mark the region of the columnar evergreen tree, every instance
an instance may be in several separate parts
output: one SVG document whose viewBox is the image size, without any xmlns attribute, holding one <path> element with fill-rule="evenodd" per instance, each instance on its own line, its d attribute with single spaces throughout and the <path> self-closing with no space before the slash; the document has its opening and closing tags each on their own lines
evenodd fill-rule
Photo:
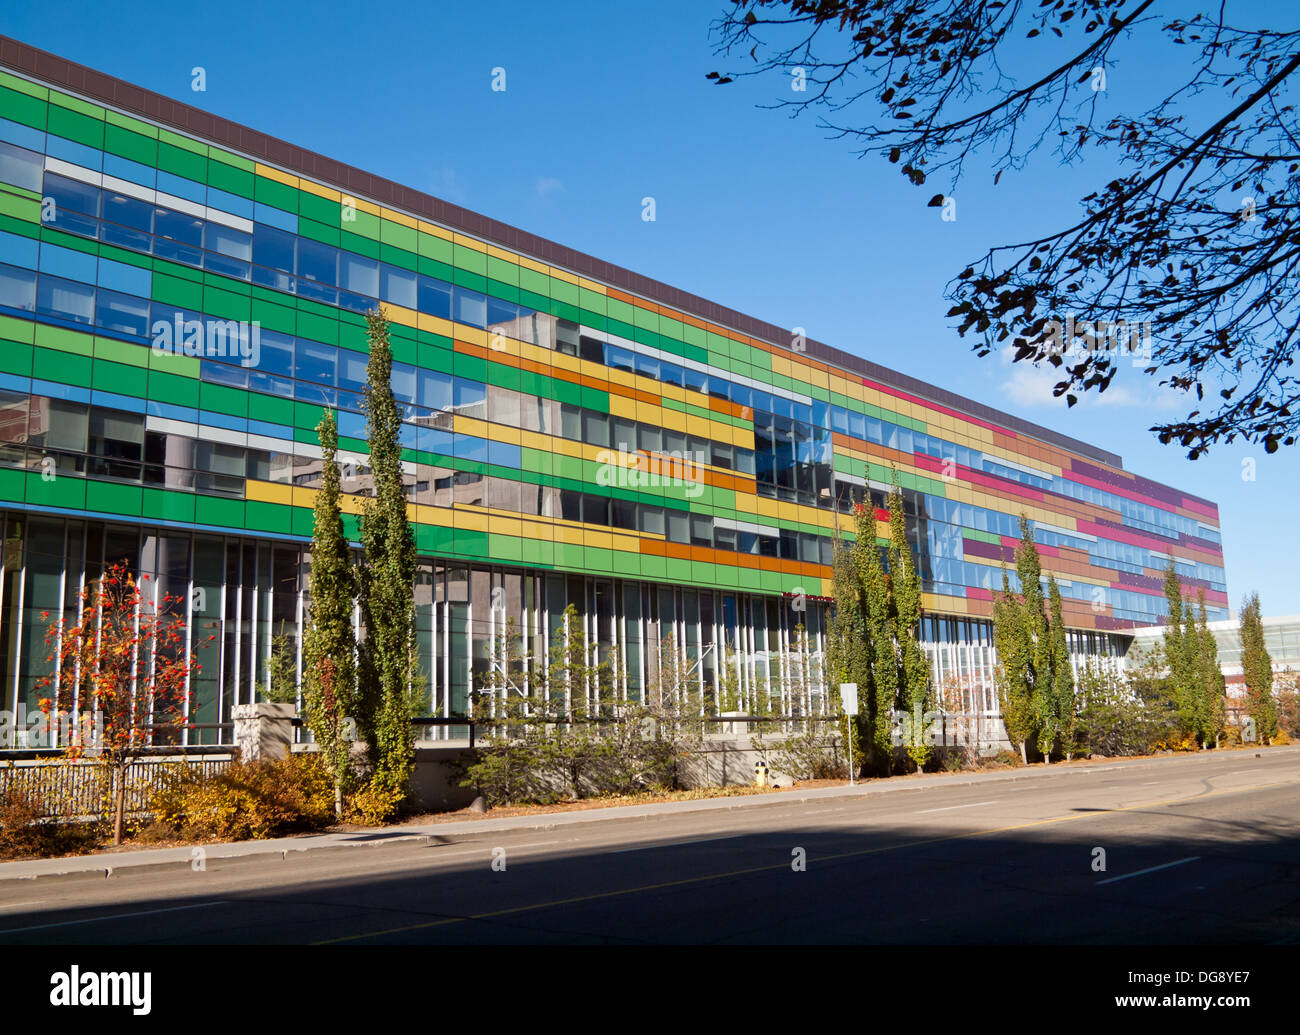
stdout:
<svg viewBox="0 0 1300 1035">
<path fill-rule="evenodd" d="M 865 744 L 871 740 L 872 665 L 867 625 L 867 605 L 863 580 L 859 575 L 854 549 L 846 545 L 841 537 L 833 539 L 832 594 L 835 604 L 828 626 L 827 649 L 827 672 L 832 694 L 843 683 L 855 683 L 858 687 L 859 713 L 853 720 L 844 715 L 841 722 L 842 737 L 853 739 L 855 763 L 861 764 L 866 761 Z"/>
<path fill-rule="evenodd" d="M 407 515 L 407 503 L 401 465 L 400 415 L 391 385 L 392 359 L 388 321 L 382 308 L 366 314 L 370 352 L 362 404 L 366 417 L 375 495 L 366 501 L 361 522 L 362 562 L 358 570 L 358 594 L 365 638 L 361 645 L 359 675 L 361 705 L 357 719 L 369 747 L 372 787 L 398 802 L 404 794 L 414 766 L 414 742 L 411 721 L 411 690 L 415 650 L 413 590 L 416 566 L 414 534 Z"/>
<path fill-rule="evenodd" d="M 872 767 L 878 774 L 888 776 L 892 770 L 894 714 L 897 709 L 899 686 L 893 631 L 893 619 L 888 582 L 882 563 L 876 535 L 875 510 L 865 505 L 859 516 L 859 532 L 855 547 L 866 597 L 866 624 L 872 671 L 868 714 L 871 733 L 871 753 Z"/>
<path fill-rule="evenodd" d="M 887 553 L 889 573 L 885 570 L 877 538 L 875 509 L 864 503 L 855 507 L 856 539 L 851 549 L 836 543 L 833 582 L 835 604 L 828 650 L 829 678 L 836 688 L 841 681 L 858 684 L 860 708 L 857 745 L 870 767 L 882 776 L 891 773 L 895 744 L 896 714 L 901 708 L 910 716 L 905 728 L 916 726 L 917 711 L 923 715 L 930 699 L 929 661 L 918 640 L 921 608 L 921 582 L 906 539 L 905 516 L 901 491 L 896 485 L 889 496 L 890 538 Z M 917 765 L 924 765 L 931 753 L 922 728 L 915 728 L 907 739 L 907 751 Z"/>
<path fill-rule="evenodd" d="M 1056 733 L 1067 760 L 1071 758 L 1076 746 L 1078 711 L 1074 674 L 1070 659 L 1068 639 L 1062 615 L 1061 591 L 1053 574 L 1049 579 L 1049 648 L 1052 677 L 1052 715 Z"/>
<path fill-rule="evenodd" d="M 1171 555 L 1164 576 L 1164 591 L 1169 613 L 1164 636 L 1164 652 L 1169 671 L 1169 687 L 1179 728 L 1186 735 L 1195 735 L 1198 723 L 1198 693 L 1193 660 L 1195 653 L 1195 636 L 1187 633 L 1184 628 L 1191 623 L 1191 607 L 1184 605 L 1181 586 Z"/>
<path fill-rule="evenodd" d="M 337 427 L 333 414 L 327 411 L 317 427 L 323 460 L 321 486 L 316 495 L 308 593 L 309 605 L 303 648 L 305 699 L 308 724 L 334 778 L 336 815 L 342 817 L 344 794 L 349 790 L 352 776 L 350 742 L 346 727 L 347 719 L 355 714 L 356 700 L 355 638 L 352 623 L 354 588 L 349 549 L 341 520 L 339 470 L 336 462 Z"/>
<path fill-rule="evenodd" d="M 897 652 L 899 690 L 903 706 L 912 718 L 912 734 L 907 745 L 908 754 L 918 767 L 924 766 L 931 754 L 931 746 L 926 742 L 923 717 L 930 700 L 929 661 L 918 640 L 921 614 L 921 583 L 906 536 L 906 521 L 901 490 L 895 483 L 888 501 L 890 534 L 889 559 L 893 625 L 892 636 Z"/>
<path fill-rule="evenodd" d="M 1027 743 L 1034 733 L 1034 643 L 1028 635 L 1019 598 L 1012 593 L 1005 567 L 1002 576 L 1002 592 L 995 598 L 993 609 L 994 643 L 997 660 L 995 680 L 1000 712 L 1009 739 L 1019 749 L 1023 763 L 1027 761 Z"/>
<path fill-rule="evenodd" d="M 1273 692 L 1272 659 L 1265 645 L 1261 608 L 1258 593 L 1252 593 L 1243 600 L 1240 616 L 1240 634 L 1243 674 L 1246 687 L 1248 715 L 1255 721 L 1255 734 L 1267 744 L 1278 734 L 1278 707 Z"/>
<path fill-rule="evenodd" d="M 1049 580 L 1049 600 L 1043 597 L 1041 563 L 1028 519 L 1023 513 L 1020 518 L 1021 540 L 1014 554 L 1021 592 L 1012 594 L 1008 575 L 1004 569 L 1002 594 L 994 602 L 994 639 L 998 662 L 995 678 L 1003 720 L 1010 740 L 1019 746 L 1023 762 L 1027 760 L 1028 741 L 1033 738 L 1047 761 L 1058 740 L 1067 753 L 1072 751 L 1076 711 L 1074 685 L 1059 589 L 1053 576 Z"/>
<path fill-rule="evenodd" d="M 1218 646 L 1214 635 L 1208 628 L 1204 591 L 1199 592 L 1198 608 L 1195 627 L 1191 622 L 1191 608 L 1186 609 L 1189 618 L 1186 638 L 1192 643 L 1197 709 L 1197 731 L 1203 747 L 1209 747 L 1212 740 L 1217 748 L 1226 724 L 1226 685 L 1218 660 Z"/>
</svg>

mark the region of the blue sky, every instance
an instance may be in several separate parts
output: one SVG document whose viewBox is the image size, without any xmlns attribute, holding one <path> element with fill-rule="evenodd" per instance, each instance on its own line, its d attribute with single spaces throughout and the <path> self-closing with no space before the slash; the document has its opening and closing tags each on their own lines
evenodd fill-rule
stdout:
<svg viewBox="0 0 1300 1035">
<path fill-rule="evenodd" d="M 876 158 L 857 159 L 846 142 L 827 139 L 814 121 L 756 107 L 785 95 L 786 83 L 774 77 L 717 88 L 703 77 L 726 63 L 714 56 L 709 26 L 724 4 L 666 0 L 640 5 L 493 3 L 292 4 L 279 9 L 242 0 L 196 5 L 9 0 L 0 16 L 0 32 L 783 326 L 802 326 L 817 339 L 1118 453 L 1126 468 L 1215 501 L 1220 505 L 1231 606 L 1258 589 L 1266 614 L 1300 614 L 1300 589 L 1291 558 L 1299 453 L 1233 444 L 1193 463 L 1145 429 L 1181 407 L 1138 370 L 1122 370 L 1112 389 L 1069 410 L 1051 396 L 1052 374 L 975 355 L 944 316 L 946 281 L 991 246 L 1074 216 L 1079 198 L 1106 181 L 1111 168 L 1098 158 L 1064 170 L 1045 152 L 1025 172 L 1004 175 L 997 187 L 976 163 L 956 190 L 957 220 L 945 223 L 925 202 L 945 184 L 913 188 L 891 167 Z M 1109 72 L 1106 103 L 1127 108 L 1152 91 L 1151 62 L 1138 50 Z M 1283 4 L 1252 4 L 1249 19 L 1277 27 L 1296 18 Z M 191 92 L 191 68 L 206 69 L 206 93 Z M 655 197 L 656 221 L 641 220 L 641 198 Z M 490 89 L 495 67 L 506 69 L 506 91 Z M 1242 479 L 1246 459 L 1254 460 L 1254 481 Z"/>
</svg>

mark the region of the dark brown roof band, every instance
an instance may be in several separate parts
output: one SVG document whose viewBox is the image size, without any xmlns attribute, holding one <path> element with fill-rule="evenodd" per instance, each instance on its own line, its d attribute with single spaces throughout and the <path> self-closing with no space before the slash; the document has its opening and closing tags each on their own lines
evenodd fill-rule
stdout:
<svg viewBox="0 0 1300 1035">
<path fill-rule="evenodd" d="M 790 341 L 790 330 L 752 317 L 498 221 L 323 156 L 1 35 L 0 64 L 73 92 L 292 171 L 511 250 L 776 345 Z M 811 339 L 806 339 L 806 355 L 854 373 L 1121 469 L 1122 457 Z"/>
</svg>

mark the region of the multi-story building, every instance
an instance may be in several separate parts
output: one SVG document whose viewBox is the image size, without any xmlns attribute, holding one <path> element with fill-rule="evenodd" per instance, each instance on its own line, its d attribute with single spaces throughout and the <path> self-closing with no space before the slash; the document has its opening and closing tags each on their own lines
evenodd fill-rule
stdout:
<svg viewBox="0 0 1300 1035">
<path fill-rule="evenodd" d="M 575 604 L 595 642 L 620 648 L 632 697 L 654 683 L 665 643 L 706 690 L 726 679 L 746 695 L 781 694 L 784 707 L 817 708 L 816 658 L 825 641 L 832 538 L 858 500 L 880 509 L 891 481 L 900 483 L 925 589 L 923 630 L 940 684 L 959 678 L 990 709 L 990 604 L 1026 512 L 1048 569 L 1059 577 L 1077 652 L 1116 653 L 1127 628 L 1152 624 L 1162 614 L 1161 574 L 1170 555 L 1190 586 L 1204 588 L 1213 618 L 1226 614 L 1216 505 L 1124 470 L 1120 457 L 775 326 L 24 45 L 0 41 L 0 501 L 4 548 L 0 576 L 0 701 L 31 706 L 45 658 L 46 616 L 68 612 L 85 581 L 119 559 L 151 575 L 155 592 L 181 596 L 202 660 L 193 721 L 217 724 L 256 693 L 275 635 L 300 630 L 320 450 L 315 429 L 327 407 L 337 411 L 345 466 L 346 528 L 353 537 L 366 483 L 365 423 L 359 405 L 368 351 L 362 313 L 383 302 L 392 321 L 395 391 L 406 416 L 404 455 L 420 565 L 416 606 L 431 709 L 462 715 L 472 689 L 485 683 L 494 635 L 510 617 L 533 664 L 540 664 L 567 604 Z"/>
</svg>

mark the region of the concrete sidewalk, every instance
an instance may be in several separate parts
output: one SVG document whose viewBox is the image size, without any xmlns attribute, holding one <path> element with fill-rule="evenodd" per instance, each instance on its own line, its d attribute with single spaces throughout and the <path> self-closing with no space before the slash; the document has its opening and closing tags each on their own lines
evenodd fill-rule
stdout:
<svg viewBox="0 0 1300 1035">
<path fill-rule="evenodd" d="M 199 857 L 207 861 L 261 857 L 326 849 L 363 848 L 434 839 L 446 844 L 471 839 L 474 834 L 520 830 L 547 830 L 575 824 L 652 818 L 689 813 L 789 805 L 826 799 L 865 798 L 886 794 L 1066 776 L 1083 776 L 1121 769 L 1176 764 L 1236 763 L 1256 752 L 1244 749 L 1121 760 L 1042 765 L 985 773 L 926 774 L 864 781 L 854 786 L 821 787 L 800 791 L 798 787 L 759 794 L 646 804 L 428 824 L 412 824 L 365 830 L 260 840 L 129 851 L 0 863 L 0 881 L 66 875 L 107 876 L 133 868 L 191 866 Z M 1259 749 L 1270 758 L 1300 754 L 1300 745 Z"/>
</svg>

